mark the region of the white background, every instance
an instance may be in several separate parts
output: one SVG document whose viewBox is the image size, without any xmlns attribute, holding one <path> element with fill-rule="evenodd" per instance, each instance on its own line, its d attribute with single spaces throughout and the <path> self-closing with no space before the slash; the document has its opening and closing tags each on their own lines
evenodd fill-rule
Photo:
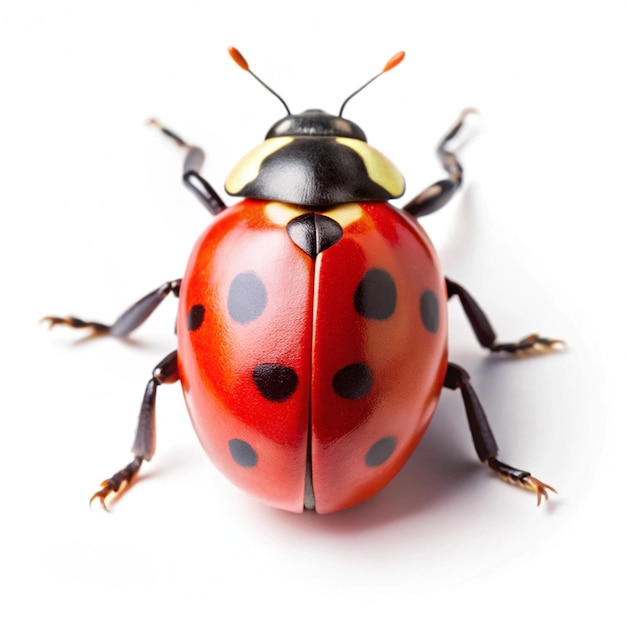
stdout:
<svg viewBox="0 0 626 626">
<path fill-rule="evenodd" d="M 624 78 L 626 7 L 620 0 L 587 2 L 411 2 L 314 2 L 72 2 L 5 2 L 0 10 L 0 266 L 2 274 L 0 463 L 2 486 L 0 549 L 0 621 L 7 624 L 166 623 L 194 624 L 269 623 L 387 624 L 459 622 L 563 623 L 575 616 L 606 624 L 618 622 L 623 587 L 611 564 L 623 573 L 624 325 L 620 315 L 624 265 Z M 488 312 L 503 341 L 536 331 L 568 340 L 569 350 L 559 355 L 522 359 L 487 356 L 477 345 L 456 301 L 451 304 L 451 358 L 469 369 L 500 443 L 502 460 L 530 470 L 559 489 L 559 495 L 537 510 L 533 495 L 500 482 L 476 461 L 459 394 L 445 392 L 428 435 L 397 479 L 367 503 L 333 516 L 295 515 L 269 509 L 229 485 L 207 461 L 191 430 L 179 388 L 160 388 L 157 455 L 130 492 L 113 504 L 110 515 L 86 503 L 100 480 L 127 462 L 140 398 L 153 366 L 174 347 L 175 301 L 167 302 L 130 342 L 82 341 L 68 329 L 47 330 L 37 322 L 45 314 L 74 314 L 111 322 L 126 306 L 161 283 L 182 276 L 189 249 L 211 217 L 180 183 L 181 153 L 143 122 L 154 115 L 208 151 L 204 173 L 218 190 L 233 164 L 285 113 L 280 104 L 228 59 L 226 46 L 238 45 L 256 72 L 285 98 L 294 112 L 317 106 L 336 113 L 343 98 L 379 70 L 395 51 L 406 49 L 407 60 L 349 103 L 344 114 L 364 127 L 370 142 L 390 157 L 407 176 L 407 200 L 442 175 L 434 155 L 435 143 L 464 106 L 480 109 L 462 151 L 467 177 L 464 192 L 444 210 L 422 221 L 441 253 L 445 271 L 468 288 Z"/>
</svg>

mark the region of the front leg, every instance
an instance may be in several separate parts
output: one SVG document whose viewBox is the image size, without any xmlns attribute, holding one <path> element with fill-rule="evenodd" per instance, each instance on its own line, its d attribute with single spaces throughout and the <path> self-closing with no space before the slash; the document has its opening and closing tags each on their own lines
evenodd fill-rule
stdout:
<svg viewBox="0 0 626 626">
<path fill-rule="evenodd" d="M 463 178 L 463 170 L 457 157 L 448 147 L 449 142 L 456 137 L 463 126 L 465 120 L 468 115 L 477 111 L 469 107 L 462 112 L 458 121 L 440 142 L 437 153 L 443 167 L 450 176 L 446 179 L 441 180 L 427 188 L 405 206 L 402 209 L 417 218 L 433 213 L 444 206 L 461 186 Z"/>
<path fill-rule="evenodd" d="M 79 329 L 85 328 L 90 330 L 93 335 L 108 335 L 119 338 L 123 338 L 127 336 L 147 319 L 171 292 L 175 297 L 179 297 L 181 278 L 165 283 L 155 290 L 142 298 L 122 313 L 112 325 L 108 325 L 92 321 L 86 321 L 72 316 L 62 317 L 48 316 L 43 318 L 41 322 L 47 322 L 50 326 L 63 325 Z"/>
<path fill-rule="evenodd" d="M 226 206 L 218 194 L 210 184 L 199 173 L 205 158 L 204 151 L 200 148 L 187 143 L 178 135 L 169 129 L 161 125 L 158 121 L 151 119 L 149 123 L 157 128 L 165 135 L 171 139 L 180 147 L 187 151 L 183 166 L 183 182 L 212 214 L 216 215 L 222 211 Z"/>
<path fill-rule="evenodd" d="M 562 340 L 545 338 L 535 334 L 529 335 L 517 342 L 505 343 L 497 343 L 496 334 L 487 317 L 478 304 L 465 288 L 446 277 L 446 284 L 449 298 L 456 295 L 459 299 L 476 337 L 481 345 L 493 352 L 505 352 L 515 354 L 526 354 L 551 351 L 563 348 L 565 344 Z"/>
</svg>

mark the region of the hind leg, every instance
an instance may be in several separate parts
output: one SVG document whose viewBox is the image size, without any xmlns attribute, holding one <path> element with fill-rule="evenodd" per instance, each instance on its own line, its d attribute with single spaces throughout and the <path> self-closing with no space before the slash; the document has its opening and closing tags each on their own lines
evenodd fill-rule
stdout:
<svg viewBox="0 0 626 626">
<path fill-rule="evenodd" d="M 465 370 L 453 363 L 449 363 L 444 385 L 448 389 L 460 389 L 466 412 L 475 449 L 480 460 L 488 463 L 489 467 L 499 476 L 505 480 L 535 492 L 537 496 L 537 506 L 541 504 L 543 498 L 548 499 L 548 491 L 557 492 L 552 487 L 532 476 L 529 472 L 515 468 L 502 462 L 497 458 L 498 452 L 498 447 L 486 415 L 475 391 L 470 382 L 470 376 Z"/>
<path fill-rule="evenodd" d="M 105 509 L 105 499 L 112 493 L 118 492 L 122 487 L 129 485 L 136 475 L 144 461 L 149 461 L 154 454 L 156 446 L 156 414 L 155 410 L 157 389 L 161 384 L 169 384 L 177 382 L 179 378 L 177 355 L 177 351 L 173 351 L 158 364 L 154 369 L 146 387 L 139 414 L 136 433 L 132 451 L 134 457 L 133 461 L 109 478 L 102 482 L 101 489 L 92 496 L 90 503 L 97 498 Z"/>
</svg>

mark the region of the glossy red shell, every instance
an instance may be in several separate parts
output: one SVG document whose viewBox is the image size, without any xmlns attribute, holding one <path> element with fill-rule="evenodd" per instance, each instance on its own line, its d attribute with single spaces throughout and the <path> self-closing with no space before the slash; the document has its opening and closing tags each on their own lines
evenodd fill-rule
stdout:
<svg viewBox="0 0 626 626">
<path fill-rule="evenodd" d="M 320 212 L 336 220 L 344 228 L 341 239 L 313 258 L 295 245 L 286 232 L 287 221 L 311 208 L 247 199 L 221 213 L 199 239 L 193 251 L 182 283 L 178 326 L 179 368 L 187 405 L 199 439 L 215 465 L 235 484 L 271 505 L 293 511 L 303 511 L 308 444 L 316 511 L 326 514 L 356 504 L 377 492 L 400 470 L 420 440 L 435 409 L 447 367 L 446 286 L 434 248 L 422 228 L 410 217 L 382 202 L 342 205 Z M 359 310 L 359 287 L 371 270 L 392 281 L 395 300 L 380 312 Z M 261 364 L 286 371 L 286 397 L 265 398 L 253 372 Z M 242 294 L 242 285 L 252 293 L 249 303 Z M 343 389 L 346 378 L 353 388 Z"/>
</svg>

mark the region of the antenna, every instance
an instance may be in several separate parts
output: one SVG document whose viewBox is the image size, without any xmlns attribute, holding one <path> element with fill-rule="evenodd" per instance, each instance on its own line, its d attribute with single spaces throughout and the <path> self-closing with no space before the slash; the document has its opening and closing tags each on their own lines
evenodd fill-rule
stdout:
<svg viewBox="0 0 626 626">
<path fill-rule="evenodd" d="M 358 89 L 346 98 L 341 107 L 339 113 L 339 117 L 342 117 L 343 110 L 350 99 L 351 99 L 384 73 L 396 67 L 405 57 L 405 52 L 401 51 L 392 56 L 385 65 L 382 71 L 369 80 Z"/>
<path fill-rule="evenodd" d="M 239 67 L 250 74 L 281 102 L 287 111 L 287 115 L 292 115 L 286 103 L 281 96 L 280 96 L 272 89 L 251 70 L 246 60 L 240 52 L 234 47 L 229 47 L 228 51 L 231 57 Z"/>
</svg>

